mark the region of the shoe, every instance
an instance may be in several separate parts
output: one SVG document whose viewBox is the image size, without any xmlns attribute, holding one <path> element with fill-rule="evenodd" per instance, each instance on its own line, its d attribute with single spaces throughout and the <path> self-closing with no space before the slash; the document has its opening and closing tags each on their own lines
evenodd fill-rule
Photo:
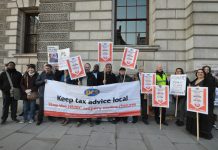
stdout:
<svg viewBox="0 0 218 150">
<path fill-rule="evenodd" d="M 143 120 L 143 123 L 147 125 L 150 123 L 146 120 Z"/>
<path fill-rule="evenodd" d="M 28 124 L 29 123 L 30 124 L 34 123 L 34 120 L 29 120 Z"/>
<path fill-rule="evenodd" d="M 157 124 L 160 124 L 160 121 L 159 120 L 155 120 Z"/>
<path fill-rule="evenodd" d="M 6 123 L 6 120 L 2 120 L 1 122 L 1 126 L 2 125 Z"/>
<path fill-rule="evenodd" d="M 179 121 L 178 126 L 184 126 L 184 122 L 183 121 Z"/>
<path fill-rule="evenodd" d="M 92 127 L 94 126 L 93 122 L 89 122 L 89 126 Z"/>
<path fill-rule="evenodd" d="M 19 114 L 19 116 L 23 116 L 24 112 L 23 112 Z"/>
<path fill-rule="evenodd" d="M 48 120 L 52 122 L 56 122 L 56 119 L 53 117 L 48 117 Z"/>
<path fill-rule="evenodd" d="M 42 122 L 43 121 L 37 121 L 36 125 L 40 125 Z"/>
<path fill-rule="evenodd" d="M 95 123 L 96 125 L 100 125 L 101 124 L 101 120 L 96 120 Z"/>
<path fill-rule="evenodd" d="M 137 123 L 137 120 L 133 120 L 132 123 L 135 123 L 133 124 Z"/>
<path fill-rule="evenodd" d="M 13 120 L 13 121 L 17 123 L 21 121 L 16 118 L 11 120 Z"/>
<path fill-rule="evenodd" d="M 179 122 L 181 121 L 178 120 L 174 123 L 178 126 L 179 126 Z"/>
<path fill-rule="evenodd" d="M 168 126 L 168 124 L 165 120 L 162 124 L 166 126 Z"/>
<path fill-rule="evenodd" d="M 64 126 L 68 124 L 69 122 L 69 120 L 65 120 L 63 124 L 62 125 Z"/>
<path fill-rule="evenodd" d="M 77 127 L 81 126 L 81 122 L 77 122 L 77 126 L 76 124 Z"/>
<path fill-rule="evenodd" d="M 27 120 L 22 120 L 18 122 L 22 124 L 27 122 Z"/>
<path fill-rule="evenodd" d="M 123 121 L 126 125 L 128 122 L 127 120 L 123 120 Z"/>
<path fill-rule="evenodd" d="M 117 121 L 115 119 L 110 122 L 113 124 L 117 124 Z"/>
</svg>

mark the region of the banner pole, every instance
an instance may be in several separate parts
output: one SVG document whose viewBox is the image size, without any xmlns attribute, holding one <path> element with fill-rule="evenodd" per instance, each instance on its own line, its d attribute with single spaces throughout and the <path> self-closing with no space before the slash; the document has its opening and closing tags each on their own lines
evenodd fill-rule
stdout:
<svg viewBox="0 0 218 150">
<path fill-rule="evenodd" d="M 178 105 L 178 94 L 176 97 L 176 104 L 175 113 L 175 117 L 177 117 Z"/>
<path fill-rule="evenodd" d="M 105 86 L 106 82 L 106 66 L 104 65 L 105 66 L 104 69 L 104 81 L 103 83 Z"/>
<path fill-rule="evenodd" d="M 162 128 L 162 123 L 161 125 L 162 121 L 162 107 L 158 108 L 160 109 L 160 131 Z"/>
<path fill-rule="evenodd" d="M 78 81 L 78 85 L 81 85 L 79 78 L 77 79 Z"/>
<path fill-rule="evenodd" d="M 123 82 L 125 82 L 126 74 L 127 70 L 126 69 L 124 76 Z"/>
<path fill-rule="evenodd" d="M 150 111 L 149 108 L 149 94 L 145 94 L 144 97 L 146 98 L 147 102 L 147 114 L 148 116 Z"/>
<path fill-rule="evenodd" d="M 199 141 L 199 113 L 198 112 L 196 113 L 197 117 L 196 115 L 197 119 L 197 141 Z"/>
</svg>

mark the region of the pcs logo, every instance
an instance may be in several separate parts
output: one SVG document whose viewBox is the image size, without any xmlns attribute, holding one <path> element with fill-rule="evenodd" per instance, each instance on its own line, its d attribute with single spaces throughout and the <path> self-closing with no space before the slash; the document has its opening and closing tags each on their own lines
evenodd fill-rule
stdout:
<svg viewBox="0 0 218 150">
<path fill-rule="evenodd" d="M 97 89 L 93 89 L 91 88 L 86 90 L 85 89 L 84 94 L 87 96 L 95 96 L 99 94 L 101 92 Z"/>
</svg>

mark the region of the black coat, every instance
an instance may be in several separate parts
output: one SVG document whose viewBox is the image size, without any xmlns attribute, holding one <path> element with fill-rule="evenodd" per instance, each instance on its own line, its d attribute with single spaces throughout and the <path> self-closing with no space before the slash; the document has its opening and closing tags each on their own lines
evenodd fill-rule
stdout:
<svg viewBox="0 0 218 150">
<path fill-rule="evenodd" d="M 10 94 L 10 91 L 11 87 L 8 79 L 7 76 L 7 75 L 5 71 L 1 73 L 0 78 L 0 88 L 4 94 Z M 11 78 L 13 86 L 15 87 L 13 88 L 20 88 L 20 83 L 22 76 L 23 75 L 19 72 L 15 70 L 17 69 L 10 69 L 10 70 L 8 69 L 7 71 L 9 74 Z"/>
<path fill-rule="evenodd" d="M 36 84 L 35 83 L 36 80 L 39 74 L 37 73 L 35 73 L 32 77 L 28 75 L 30 74 L 26 73 L 25 73 L 22 78 L 21 80 L 20 87 L 21 85 L 22 97 L 25 101 L 27 94 L 26 95 L 25 90 L 30 89 L 31 89 L 32 92 L 38 92 L 38 88 Z M 28 85 L 27 83 L 28 81 Z"/>
<path fill-rule="evenodd" d="M 113 73 L 106 73 L 106 84 L 110 84 L 117 83 L 117 79 L 115 74 Z M 103 85 L 104 76 L 104 72 L 100 72 L 98 73 L 98 77 L 97 81 L 98 85 Z"/>
<path fill-rule="evenodd" d="M 117 77 L 117 81 L 118 83 L 122 83 L 124 79 L 124 75 L 120 75 L 120 73 Z M 123 82 L 130 82 L 134 80 L 128 75 L 125 76 L 125 81 Z"/>
<path fill-rule="evenodd" d="M 97 86 L 97 80 L 94 75 L 94 74 L 91 73 L 93 72 L 88 72 L 87 74 L 86 72 L 87 82 L 87 86 Z M 81 82 L 84 77 L 78 79 L 80 80 Z"/>
</svg>

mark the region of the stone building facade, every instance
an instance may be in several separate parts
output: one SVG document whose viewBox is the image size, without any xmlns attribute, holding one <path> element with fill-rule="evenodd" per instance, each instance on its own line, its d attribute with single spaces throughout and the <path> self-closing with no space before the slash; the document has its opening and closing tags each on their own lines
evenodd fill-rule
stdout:
<svg viewBox="0 0 218 150">
<path fill-rule="evenodd" d="M 25 71 L 25 64 L 30 63 L 37 63 L 39 68 L 47 61 L 47 57 L 46 50 L 48 45 L 59 45 L 60 48 L 71 48 L 72 55 L 81 55 L 84 62 L 91 62 L 91 64 L 97 63 L 97 42 L 102 41 L 115 41 L 115 33 L 116 29 L 115 24 L 117 12 L 116 11 L 116 0 L 0 0 L 0 64 L 3 68 L 3 64 L 11 60 L 16 61 L 18 70 Z M 148 0 L 147 17 L 149 34 L 147 34 L 149 41 L 146 45 L 114 45 L 114 61 L 113 65 L 116 72 L 120 66 L 120 61 L 122 56 L 123 48 L 126 46 L 140 49 L 138 60 L 138 66 L 143 65 L 146 72 L 153 72 L 157 63 L 163 64 L 164 70 L 169 73 L 173 73 L 176 67 L 180 67 L 190 73 L 205 64 L 212 65 L 216 70 L 218 65 L 217 59 L 218 55 L 218 0 Z M 39 19 L 37 33 L 37 51 L 34 53 L 25 53 L 23 49 L 25 42 L 23 29 L 25 17 L 25 14 L 30 12 L 33 13 L 38 13 Z"/>
</svg>

